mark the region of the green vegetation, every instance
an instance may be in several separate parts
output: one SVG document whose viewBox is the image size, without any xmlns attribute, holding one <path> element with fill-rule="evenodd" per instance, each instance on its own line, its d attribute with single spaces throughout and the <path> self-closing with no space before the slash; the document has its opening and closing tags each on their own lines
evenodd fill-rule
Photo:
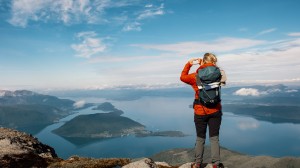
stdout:
<svg viewBox="0 0 300 168">
<path fill-rule="evenodd" d="M 81 144 L 93 142 L 96 139 L 105 139 L 126 136 L 131 135 L 135 135 L 138 137 L 156 136 L 177 137 L 182 137 L 186 135 L 179 131 L 164 131 L 154 132 L 145 130 L 145 126 L 141 124 L 126 117 L 121 116 L 114 112 L 108 113 L 101 113 L 86 115 L 80 115 L 69 121 L 59 128 L 53 131 L 55 133 L 63 137 L 74 144 Z"/>
<path fill-rule="evenodd" d="M 47 125 L 54 123 L 56 121 L 63 116 L 69 114 L 57 108 L 51 106 L 43 105 L 11 105 L 9 106 L 0 106 L 0 126 L 11 128 L 14 128 L 20 130 L 25 131 L 32 134 L 36 133 Z"/>
<path fill-rule="evenodd" d="M 82 109 L 94 105 L 89 103 L 79 108 L 74 106 L 75 101 L 67 99 L 60 99 L 54 96 L 44 95 L 29 91 L 25 90 L 19 90 L 15 91 L 1 91 L 2 95 L 0 97 L 0 126 L 17 129 L 28 133 L 35 134 L 41 130 L 48 125 L 52 124 L 62 118 L 70 114 L 72 111 Z"/>
<path fill-rule="evenodd" d="M 100 110 L 108 112 L 108 111 L 112 111 L 117 110 L 112 104 L 108 102 L 105 102 L 101 104 L 94 108 L 92 109 L 95 110 Z"/>
<path fill-rule="evenodd" d="M 78 116 L 64 124 L 63 126 L 53 131 L 55 133 L 59 135 L 64 137 L 91 138 L 109 138 L 118 137 L 129 134 L 134 134 L 138 132 L 142 131 L 146 128 L 143 125 L 126 117 L 120 116 L 113 113 L 96 113 L 98 114 L 82 115 Z"/>
</svg>

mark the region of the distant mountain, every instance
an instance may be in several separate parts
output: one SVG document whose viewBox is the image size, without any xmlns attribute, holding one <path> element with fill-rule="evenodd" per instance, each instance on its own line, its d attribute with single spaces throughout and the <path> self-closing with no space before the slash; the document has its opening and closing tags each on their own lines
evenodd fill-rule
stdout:
<svg viewBox="0 0 300 168">
<path fill-rule="evenodd" d="M 102 103 L 96 107 L 95 107 L 91 110 L 100 110 L 106 112 L 113 112 L 113 114 L 122 115 L 124 112 L 123 111 L 116 108 L 109 102 L 106 102 Z"/>
<path fill-rule="evenodd" d="M 143 97 L 188 97 L 193 98 L 194 92 L 191 87 L 187 85 L 183 87 L 171 88 L 159 88 L 145 89 L 131 87 L 127 88 L 118 88 L 87 90 L 81 90 L 55 91 L 51 92 L 51 94 L 61 97 L 72 97 L 76 98 L 81 97 L 91 97 L 104 98 L 110 100 L 124 100 L 126 101 L 131 100 L 135 100 L 139 99 Z M 274 98 L 274 102 L 289 105 L 297 103 L 296 100 L 300 99 L 300 86 L 296 87 L 287 86 L 279 84 L 280 85 L 263 85 L 241 86 L 237 86 L 231 87 L 230 85 L 222 87 L 222 95 L 223 101 L 236 101 L 253 100 L 259 102 L 267 102 L 270 100 L 264 97 L 271 97 L 278 98 L 276 101 Z"/>
<path fill-rule="evenodd" d="M 293 106 L 275 105 L 269 106 L 271 105 L 267 105 L 249 104 L 245 103 L 243 104 L 224 104 L 223 107 L 223 111 L 226 112 L 231 112 L 238 115 L 242 115 L 249 116 L 255 118 L 259 120 L 266 121 L 274 123 L 300 123 L 300 106 Z"/>
<path fill-rule="evenodd" d="M 70 114 L 66 112 L 54 107 L 45 105 L 28 105 L 16 104 L 18 105 L 14 105 L 0 106 L 0 125 L 5 127 L 19 129 L 17 130 L 24 131 L 29 133 L 33 133 L 33 134 L 37 132 L 48 125 L 52 124 L 53 122 L 58 120 L 62 117 L 67 115 Z"/>
<path fill-rule="evenodd" d="M 51 94 L 60 97 L 72 97 L 76 98 L 81 97 L 91 97 L 104 98 L 108 100 L 126 101 L 135 100 L 139 99 L 146 96 L 157 97 L 189 97 L 193 95 L 193 91 L 190 87 L 176 88 L 167 88 L 147 89 L 143 89 L 131 87 L 129 88 L 118 88 L 95 90 L 78 90 L 58 91 L 60 92 L 56 91 L 51 92 Z"/>
<path fill-rule="evenodd" d="M 24 90 L 10 91 L 0 90 L 0 106 L 7 105 L 14 105 L 18 104 L 27 105 L 33 105 L 37 104 L 42 105 L 46 105 L 58 108 L 61 110 L 67 111 L 68 110 L 73 110 L 77 108 L 74 105 L 75 101 L 67 99 L 60 99 L 54 96 L 40 94 L 30 91 Z"/>
<path fill-rule="evenodd" d="M 86 104 L 79 108 L 73 105 L 77 102 L 67 99 L 60 99 L 54 96 L 45 95 L 36 93 L 31 91 L 23 90 L 12 91 L 0 90 L 0 126 L 3 126 L 16 129 L 30 133 L 34 134 L 38 132 L 46 126 L 51 124 L 66 116 L 70 114 L 75 110 L 77 110 L 93 105 L 91 104 Z"/>
<path fill-rule="evenodd" d="M 300 91 L 299 87 L 290 87 L 283 85 L 274 85 L 266 86 L 257 85 L 253 86 L 234 87 L 222 90 L 222 103 L 224 112 L 231 112 L 238 115 L 245 115 L 250 116 L 259 120 L 266 121 L 274 123 L 300 123 L 300 106 L 299 102 L 300 98 Z"/>
<path fill-rule="evenodd" d="M 272 104 L 279 105 L 290 105 L 299 106 L 300 94 L 300 88 L 298 87 L 290 87 L 283 85 L 273 85 L 267 86 L 255 85 L 253 86 L 247 86 L 237 87 L 223 88 L 222 91 L 222 101 L 227 102 L 248 103 L 263 104 L 274 105 Z"/>
</svg>

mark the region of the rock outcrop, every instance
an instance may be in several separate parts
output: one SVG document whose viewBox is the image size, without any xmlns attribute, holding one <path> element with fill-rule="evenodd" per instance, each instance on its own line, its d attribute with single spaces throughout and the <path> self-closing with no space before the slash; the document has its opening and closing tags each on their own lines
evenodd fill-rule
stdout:
<svg viewBox="0 0 300 168">
<path fill-rule="evenodd" d="M 225 149 L 226 148 L 221 148 L 221 158 L 223 163 L 225 167 L 230 168 L 241 168 L 239 167 L 248 168 L 296 168 L 300 167 L 300 157 L 286 157 L 276 158 L 268 156 L 252 156 L 246 155 Z M 188 167 L 193 160 L 195 154 L 193 149 L 188 148 L 174 149 L 162 152 L 150 157 L 155 161 L 163 161 L 168 163 L 171 165 L 181 165 L 180 168 Z M 204 155 L 204 162 L 210 163 L 210 147 L 206 145 Z M 205 168 L 210 168 L 211 166 L 209 163 Z"/>
<path fill-rule="evenodd" d="M 56 162 L 54 162 L 47 167 L 50 168 L 121 168 L 121 167 L 130 163 L 130 159 L 126 158 L 104 158 L 100 159 L 90 158 L 85 158 L 77 156 L 73 156 L 69 158 L 69 159 Z"/>
<path fill-rule="evenodd" d="M 25 167 L 23 168 L 34 167 L 47 167 L 48 164 L 52 162 L 61 160 L 56 154 L 53 148 L 40 142 L 35 138 L 31 135 L 14 130 L 6 128 L 0 128 L 0 167 L 16 167 L 20 168 Z"/>
</svg>

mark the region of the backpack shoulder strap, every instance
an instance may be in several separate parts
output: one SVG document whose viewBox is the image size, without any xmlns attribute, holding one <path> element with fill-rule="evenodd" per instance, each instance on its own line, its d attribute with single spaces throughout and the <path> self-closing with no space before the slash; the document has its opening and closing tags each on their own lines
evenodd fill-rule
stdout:
<svg viewBox="0 0 300 168">
<path fill-rule="evenodd" d="M 196 83 L 198 87 L 199 90 L 204 88 L 203 83 L 202 83 L 198 73 L 197 71 L 196 76 Z"/>
</svg>

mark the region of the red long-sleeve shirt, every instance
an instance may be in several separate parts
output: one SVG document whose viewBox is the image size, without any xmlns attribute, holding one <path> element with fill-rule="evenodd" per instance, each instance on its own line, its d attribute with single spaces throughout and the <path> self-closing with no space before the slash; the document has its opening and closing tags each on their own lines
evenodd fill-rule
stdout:
<svg viewBox="0 0 300 168">
<path fill-rule="evenodd" d="M 190 69 L 192 65 L 188 62 L 184 67 L 184 68 L 182 71 L 180 78 L 181 81 L 187 84 L 191 85 L 195 92 L 195 99 L 197 99 L 199 98 L 198 94 L 199 90 L 196 81 L 196 72 L 192 73 L 189 74 Z M 220 102 L 218 105 L 212 108 L 209 108 L 204 106 L 200 104 L 196 104 L 194 107 L 194 113 L 198 115 L 206 115 L 214 113 L 222 109 L 221 104 Z M 200 67 L 200 69 L 201 69 L 208 66 L 215 66 L 212 64 L 205 64 Z"/>
</svg>

